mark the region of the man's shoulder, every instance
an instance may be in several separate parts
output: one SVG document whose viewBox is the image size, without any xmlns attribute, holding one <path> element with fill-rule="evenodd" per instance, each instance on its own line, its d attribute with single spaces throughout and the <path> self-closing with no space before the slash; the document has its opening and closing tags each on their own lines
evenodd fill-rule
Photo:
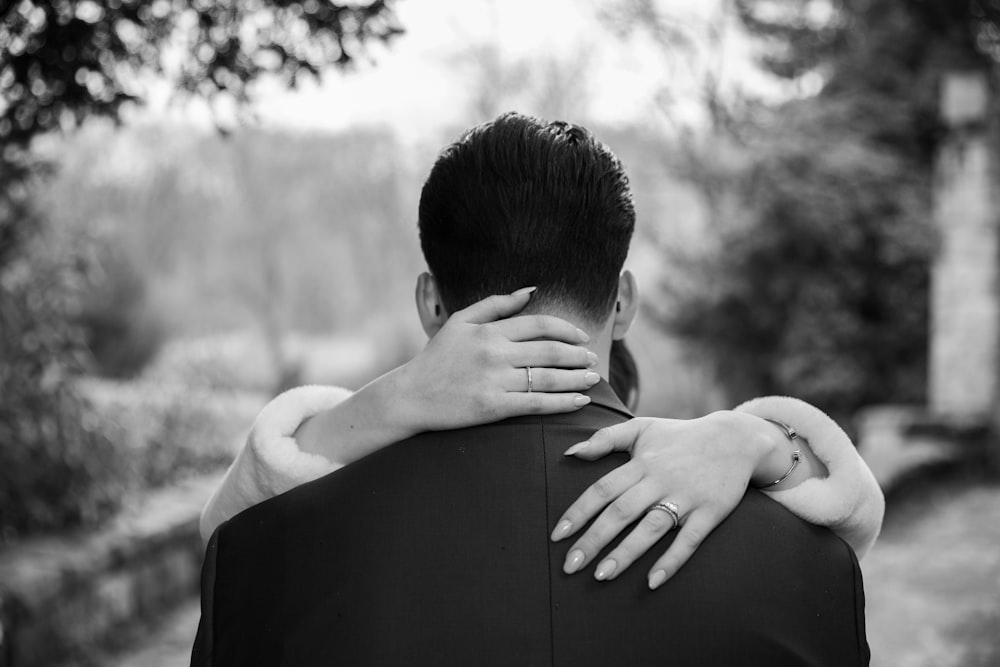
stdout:
<svg viewBox="0 0 1000 667">
<path fill-rule="evenodd" d="M 321 512 L 329 513 L 337 502 L 349 503 L 366 502 L 374 495 L 393 495 L 400 489 L 447 483 L 452 471 L 461 471 L 465 474 L 486 470 L 487 466 L 502 469 L 531 456 L 541 438 L 541 425 L 537 417 L 512 419 L 496 423 L 451 430 L 424 432 L 387 446 L 325 475 L 250 507 L 222 525 L 226 532 L 244 526 L 260 531 L 273 522 L 298 517 L 315 517 Z"/>
</svg>

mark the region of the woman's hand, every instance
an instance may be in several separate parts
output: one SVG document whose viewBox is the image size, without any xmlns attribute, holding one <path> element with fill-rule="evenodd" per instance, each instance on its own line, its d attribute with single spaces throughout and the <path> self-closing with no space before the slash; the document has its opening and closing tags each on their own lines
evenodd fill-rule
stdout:
<svg viewBox="0 0 1000 667">
<path fill-rule="evenodd" d="M 781 448 L 780 435 L 767 422 L 747 414 L 723 410 L 695 420 L 639 418 L 599 430 L 588 441 L 572 446 L 565 454 L 593 461 L 613 451 L 631 451 L 632 460 L 612 471 L 590 486 L 561 518 L 551 536 L 554 542 L 573 535 L 600 511 L 600 515 L 570 549 L 563 569 L 569 574 L 580 570 L 597 556 L 625 528 L 641 517 L 637 526 L 596 566 L 595 577 L 600 580 L 612 580 L 676 526 L 668 511 L 648 511 L 652 505 L 662 501 L 673 502 L 679 509 L 679 534 L 649 572 L 649 587 L 655 589 L 677 572 L 710 533 L 740 502 L 752 477 L 760 477 L 760 468 Z"/>
<path fill-rule="evenodd" d="M 577 410 L 591 401 L 581 393 L 600 381 L 600 376 L 593 370 L 598 360 L 596 354 L 581 346 L 589 341 L 589 335 L 565 320 L 547 315 L 533 315 L 507 318 L 522 310 L 529 302 L 533 287 L 509 295 L 489 297 L 453 314 L 416 357 L 396 371 L 396 396 L 407 404 L 407 413 L 416 431 L 452 429 L 495 421 L 518 415 L 563 413 Z M 528 367 L 531 368 L 532 388 L 528 388 Z"/>
<path fill-rule="evenodd" d="M 334 462 L 346 464 L 390 444 L 424 431 L 452 429 L 492 422 L 519 415 L 573 412 L 590 402 L 590 397 L 580 394 L 598 382 L 597 355 L 582 346 L 590 337 L 572 324 L 560 318 L 544 315 L 512 317 L 526 306 L 534 289 L 526 288 L 509 295 L 489 297 L 453 315 L 414 359 L 378 378 L 336 406 L 302 423 L 294 435 L 301 451 L 322 455 Z M 532 389 L 529 393 L 527 367 L 531 367 Z"/>
</svg>

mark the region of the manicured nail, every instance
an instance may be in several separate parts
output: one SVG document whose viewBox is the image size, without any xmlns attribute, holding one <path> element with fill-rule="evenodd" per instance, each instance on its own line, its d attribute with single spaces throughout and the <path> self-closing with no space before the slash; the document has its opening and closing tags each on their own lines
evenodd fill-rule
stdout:
<svg viewBox="0 0 1000 667">
<path fill-rule="evenodd" d="M 573 445 L 564 452 L 564 456 L 572 456 L 586 449 L 590 445 L 590 441 L 585 441 Z"/>
<path fill-rule="evenodd" d="M 578 328 L 576 332 L 580 341 L 584 343 L 589 342 L 590 338 L 588 334 L 582 330 Z"/>
<path fill-rule="evenodd" d="M 526 294 L 530 294 L 537 290 L 537 286 L 533 286 L 531 287 L 527 287 L 517 290 L 510 295 L 512 296 L 522 296 Z"/>
<path fill-rule="evenodd" d="M 648 584 L 650 589 L 654 590 L 660 586 L 664 582 L 666 578 L 666 573 L 662 570 L 657 570 L 649 577 Z"/>
<path fill-rule="evenodd" d="M 564 572 L 567 574 L 572 574 L 578 571 L 582 566 L 586 557 L 583 552 L 579 550 L 573 550 L 568 555 L 564 564 Z"/>
<path fill-rule="evenodd" d="M 596 367 L 598 363 L 598 356 L 593 351 L 588 351 L 587 354 L 588 364 L 587 362 L 588 367 Z"/>
<path fill-rule="evenodd" d="M 551 535 L 551 541 L 558 541 L 566 537 L 570 532 L 572 528 L 572 523 L 569 521 L 564 519 L 556 526 Z"/>
<path fill-rule="evenodd" d="M 613 575 L 616 569 L 617 565 L 616 561 L 612 559 L 607 559 L 600 564 L 595 573 L 595 578 L 600 581 L 603 581 Z"/>
<path fill-rule="evenodd" d="M 591 402 L 591 397 L 583 395 L 579 395 L 575 397 L 573 402 L 575 406 L 580 407 L 587 405 Z"/>
<path fill-rule="evenodd" d="M 585 375 L 585 381 L 588 386 L 592 386 L 600 381 L 600 376 L 597 372 L 589 371 Z"/>
</svg>

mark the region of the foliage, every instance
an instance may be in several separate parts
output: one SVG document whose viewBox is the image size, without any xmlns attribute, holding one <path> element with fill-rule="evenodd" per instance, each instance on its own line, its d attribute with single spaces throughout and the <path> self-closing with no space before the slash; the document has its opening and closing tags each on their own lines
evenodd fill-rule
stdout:
<svg viewBox="0 0 1000 667">
<path fill-rule="evenodd" d="M 929 263 L 934 244 L 930 215 L 932 161 L 941 133 L 936 114 L 937 82 L 944 68 L 994 69 L 1000 57 L 1000 5 L 986 2 L 954 3 L 949 0 L 817 3 L 800 0 L 739 0 L 734 4 L 745 27 L 761 38 L 762 65 L 774 75 L 793 80 L 819 76 L 824 81 L 819 94 L 789 101 L 771 110 L 761 105 L 714 106 L 715 128 L 741 156 L 740 169 L 726 172 L 704 159 L 691 172 L 714 187 L 708 190 L 719 199 L 732 198 L 733 205 L 713 207 L 718 243 L 694 253 L 676 254 L 673 260 L 693 273 L 666 286 L 673 306 L 663 315 L 667 325 L 711 352 L 736 398 L 763 392 L 795 394 L 844 415 L 867 403 L 922 401 L 925 384 Z"/>
<path fill-rule="evenodd" d="M 0 88 L 5 104 L 0 113 L 0 143 L 24 146 L 35 136 L 89 116 L 117 118 L 124 103 L 142 100 L 141 80 L 152 74 L 169 79 L 175 89 L 209 98 L 224 94 L 246 100 L 248 84 L 266 74 L 276 77 L 284 84 L 294 86 L 302 74 L 319 76 L 328 65 L 345 66 L 364 53 L 369 42 L 386 40 L 400 32 L 388 0 L 378 0 L 366 5 L 329 2 L 277 0 L 234 0 L 226 3 L 201 0 L 52 0 L 41 2 L 27 0 L 2 4 L 0 11 Z"/>
<path fill-rule="evenodd" d="M 98 254 L 94 273 L 98 274 L 83 295 L 80 311 L 77 321 L 82 329 L 86 346 L 93 359 L 96 373 L 105 377 L 124 378 L 135 376 L 154 357 L 165 336 L 165 322 L 151 307 L 147 299 L 147 280 L 124 253 L 105 242 L 104 246 Z"/>
<path fill-rule="evenodd" d="M 96 428 L 97 418 L 88 404 L 74 393 L 69 379 L 81 372 L 86 362 L 79 329 L 67 322 L 66 313 L 74 310 L 74 296 L 86 279 L 77 263 L 49 255 L 37 240 L 29 244 L 29 252 L 0 266 L 0 455 L 0 542 L 20 534 L 96 521 L 117 506 L 116 480 L 122 468 L 112 445 Z"/>
<path fill-rule="evenodd" d="M 172 384 L 141 379 L 127 382 L 88 379 L 80 382 L 79 389 L 102 415 L 97 427 L 114 446 L 123 471 L 119 480 L 123 493 L 162 486 L 192 473 L 201 474 L 217 470 L 229 464 L 249 424 L 265 400 L 262 395 L 220 391 L 205 386 Z"/>
<path fill-rule="evenodd" d="M 922 397 L 926 353 L 928 265 L 933 242 L 924 194 L 930 186 L 925 174 L 912 170 L 900 158 L 866 142 L 852 132 L 840 132 L 837 141 L 828 135 L 808 136 L 816 111 L 803 101 L 800 120 L 789 106 L 780 112 L 784 124 L 754 143 L 753 160 L 732 194 L 747 206 L 742 215 L 717 226 L 714 243 L 692 256 L 675 255 L 676 273 L 666 287 L 673 308 L 664 315 L 672 330 L 710 349 L 717 362 L 720 378 L 737 400 L 761 393 L 793 394 L 845 415 L 861 405 L 891 401 L 919 401 Z"/>
<path fill-rule="evenodd" d="M 42 221 L 28 198 L 41 166 L 31 151 L 36 137 L 78 124 L 91 115 L 118 120 L 124 104 L 143 101 L 143 84 L 153 78 L 168 81 L 176 91 L 215 100 L 228 97 L 240 104 L 248 98 L 248 84 L 266 74 L 293 87 L 301 74 L 319 76 L 327 65 L 347 66 L 373 42 L 383 42 L 399 32 L 388 0 L 361 5 L 284 0 L 234 0 L 226 3 L 201 0 L 24 0 L 0 3 L 0 247 L 0 495 L 0 528 L 6 536 L 94 521 L 121 502 L 122 459 L 108 437 L 99 433 L 92 412 L 77 394 L 73 380 L 85 369 L 84 338 L 74 319 L 79 291 L 94 262 L 78 249 L 48 263 L 40 261 Z M 119 322 L 129 314 L 116 313 Z"/>
</svg>

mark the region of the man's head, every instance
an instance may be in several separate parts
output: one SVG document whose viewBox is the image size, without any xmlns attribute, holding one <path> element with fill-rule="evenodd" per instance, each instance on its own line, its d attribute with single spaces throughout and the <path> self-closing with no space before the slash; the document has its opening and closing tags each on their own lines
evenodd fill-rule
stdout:
<svg viewBox="0 0 1000 667">
<path fill-rule="evenodd" d="M 506 293 L 525 286 L 539 286 L 531 302 L 535 310 L 547 309 L 575 316 L 580 324 L 605 324 L 618 299 L 620 275 L 636 220 L 627 177 L 618 158 L 584 128 L 561 122 L 548 123 L 512 112 L 472 129 L 441 153 L 423 187 L 419 207 L 419 226 L 422 249 L 445 312 L 455 312 L 488 295 Z"/>
</svg>

